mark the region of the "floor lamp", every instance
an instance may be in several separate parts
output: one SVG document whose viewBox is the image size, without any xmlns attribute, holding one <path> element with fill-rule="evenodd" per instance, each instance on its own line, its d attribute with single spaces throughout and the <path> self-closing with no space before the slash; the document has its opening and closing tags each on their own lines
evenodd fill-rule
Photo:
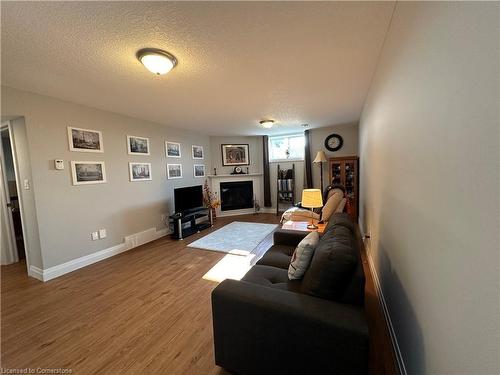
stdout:
<svg viewBox="0 0 500 375">
<path fill-rule="evenodd" d="M 320 171 L 321 187 L 321 191 L 323 194 L 323 171 L 322 164 L 323 162 L 327 162 L 327 159 L 324 151 L 318 151 L 316 156 L 314 160 L 313 159 L 313 163 L 319 163 L 320 165 Z"/>
</svg>

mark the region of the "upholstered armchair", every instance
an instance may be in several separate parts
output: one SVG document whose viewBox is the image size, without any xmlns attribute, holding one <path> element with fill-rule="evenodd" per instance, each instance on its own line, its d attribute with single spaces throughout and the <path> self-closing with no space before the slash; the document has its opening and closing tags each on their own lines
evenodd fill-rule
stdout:
<svg viewBox="0 0 500 375">
<path fill-rule="evenodd" d="M 337 185 L 330 185 L 323 191 L 323 198 L 324 206 L 319 210 L 317 212 L 301 207 L 300 203 L 284 212 L 281 219 L 281 222 L 288 221 L 310 221 L 312 220 L 315 225 L 319 222 L 327 222 L 332 214 L 344 211 L 346 203 L 345 192 L 345 188 L 341 185 L 335 184 Z"/>
</svg>

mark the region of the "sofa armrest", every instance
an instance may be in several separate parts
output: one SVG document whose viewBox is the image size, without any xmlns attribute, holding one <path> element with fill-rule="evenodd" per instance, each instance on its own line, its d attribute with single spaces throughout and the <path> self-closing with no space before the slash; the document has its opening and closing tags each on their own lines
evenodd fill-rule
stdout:
<svg viewBox="0 0 500 375">
<path fill-rule="evenodd" d="M 279 229 L 274 232 L 274 245 L 281 245 L 292 246 L 296 247 L 302 239 L 306 237 L 309 232 L 305 231 L 299 231 L 291 230 Z"/>
<path fill-rule="evenodd" d="M 299 294 L 242 281 L 224 280 L 212 293 L 212 307 L 216 364 L 236 373 L 247 374 L 281 373 L 292 374 L 318 373 L 367 374 L 369 345 L 367 325 L 362 307 L 340 304 L 303 294 Z"/>
</svg>

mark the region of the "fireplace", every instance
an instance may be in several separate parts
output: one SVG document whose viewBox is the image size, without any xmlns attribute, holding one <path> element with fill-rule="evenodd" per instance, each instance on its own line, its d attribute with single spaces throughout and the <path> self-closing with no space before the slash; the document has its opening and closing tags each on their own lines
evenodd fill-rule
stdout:
<svg viewBox="0 0 500 375">
<path fill-rule="evenodd" d="M 233 182 L 220 182 L 221 202 L 221 211 L 225 211 L 243 209 L 253 208 L 253 181 L 237 181 Z"/>
</svg>

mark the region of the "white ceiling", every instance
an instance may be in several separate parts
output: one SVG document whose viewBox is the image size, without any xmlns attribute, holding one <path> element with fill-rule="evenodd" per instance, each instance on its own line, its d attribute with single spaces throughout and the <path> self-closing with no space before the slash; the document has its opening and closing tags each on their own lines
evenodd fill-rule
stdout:
<svg viewBox="0 0 500 375">
<path fill-rule="evenodd" d="M 357 121 L 359 117 L 394 6 L 394 2 L 171 2 L 1 2 L 2 84 L 175 127 L 195 129 L 213 135 L 246 135 L 270 133 L 258 126 L 258 121 L 265 118 L 276 119 L 277 125 L 271 132 L 289 132 L 302 129 L 300 124 L 309 123 L 312 128 Z M 136 51 L 146 46 L 166 49 L 177 57 L 179 65 L 166 76 L 155 76 L 146 70 L 135 57 Z"/>
</svg>

